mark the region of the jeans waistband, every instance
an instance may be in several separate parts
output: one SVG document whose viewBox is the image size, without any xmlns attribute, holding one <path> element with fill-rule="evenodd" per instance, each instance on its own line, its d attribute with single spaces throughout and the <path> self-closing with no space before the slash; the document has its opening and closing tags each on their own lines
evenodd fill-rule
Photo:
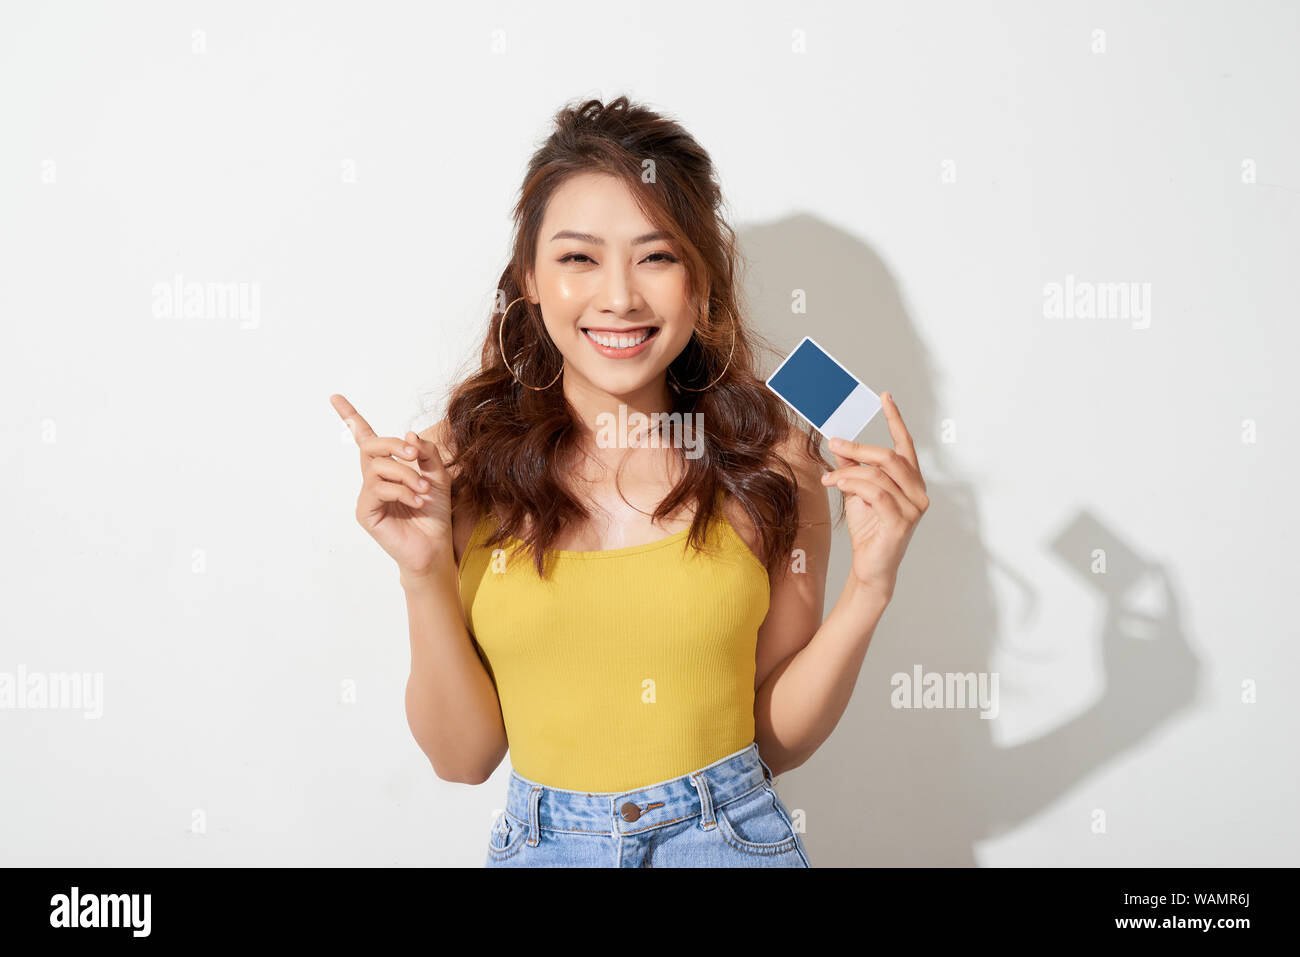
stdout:
<svg viewBox="0 0 1300 957">
<path fill-rule="evenodd" d="M 662 827 L 699 814 L 701 827 L 712 827 L 715 821 L 713 809 L 772 781 L 771 769 L 762 761 L 755 742 L 687 775 L 622 792 L 587 792 L 549 787 L 525 778 L 512 768 L 505 810 L 517 820 L 530 823 L 528 842 L 537 845 L 541 829 L 589 834 L 631 834 Z"/>
</svg>

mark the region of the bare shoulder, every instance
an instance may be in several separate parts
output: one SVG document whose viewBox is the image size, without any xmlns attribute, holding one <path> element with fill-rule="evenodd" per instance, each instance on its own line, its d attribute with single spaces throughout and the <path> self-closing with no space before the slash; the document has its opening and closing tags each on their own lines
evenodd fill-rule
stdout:
<svg viewBox="0 0 1300 957">
<path fill-rule="evenodd" d="M 820 477 L 826 467 L 824 461 L 808 451 L 808 434 L 793 425 L 786 435 L 776 446 L 776 454 L 790 465 L 795 473 L 801 488 L 809 486 L 821 488 Z"/>
<path fill-rule="evenodd" d="M 798 488 L 798 526 L 797 541 L 800 547 L 820 549 L 829 543 L 830 513 L 830 489 L 820 481 L 828 466 L 818 453 L 809 451 L 807 433 L 793 426 L 778 447 L 778 453 L 789 465 L 795 474 Z"/>
<path fill-rule="evenodd" d="M 777 456 L 790 465 L 798 484 L 800 535 L 810 524 L 829 523 L 829 492 L 821 482 L 821 476 L 826 466 L 822 460 L 808 452 L 806 434 L 793 427 L 774 448 Z M 736 500 L 729 498 L 724 502 L 727 517 L 740 536 L 756 555 L 761 543 L 761 537 L 749 516 Z"/>
<path fill-rule="evenodd" d="M 454 456 L 456 451 L 449 421 L 446 417 L 417 433 L 421 438 L 435 443 L 439 448 L 445 463 L 450 461 Z M 450 463 L 447 467 L 450 474 L 454 477 L 460 472 L 459 466 Z"/>
<path fill-rule="evenodd" d="M 470 513 L 462 505 L 454 510 L 452 518 L 452 532 L 454 556 L 458 566 L 478 518 Z M 448 419 L 444 418 L 417 433 L 423 439 L 434 442 L 439 448 L 445 462 L 449 461 L 454 454 L 454 444 Z M 447 466 L 449 474 L 455 477 L 459 472 L 459 467 L 453 464 Z"/>
<path fill-rule="evenodd" d="M 451 432 L 449 420 L 445 417 L 417 433 L 423 439 L 435 442 L 449 455 L 453 453 Z"/>
</svg>

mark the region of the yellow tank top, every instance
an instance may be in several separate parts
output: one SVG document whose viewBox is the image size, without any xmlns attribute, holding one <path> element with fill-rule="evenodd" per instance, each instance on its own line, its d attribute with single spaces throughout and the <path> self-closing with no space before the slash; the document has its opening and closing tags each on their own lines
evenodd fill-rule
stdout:
<svg viewBox="0 0 1300 957">
<path fill-rule="evenodd" d="M 543 581 L 517 537 L 491 551 L 481 544 L 496 528 L 490 514 L 479 518 L 459 563 L 459 589 L 472 637 L 498 692 L 513 767 L 524 777 L 550 787 L 589 792 L 629 790 L 685 774 L 747 746 L 754 738 L 754 689 L 757 631 L 767 615 L 770 597 L 767 571 L 721 512 L 720 497 L 703 553 L 688 546 L 689 528 L 650 543 L 602 551 L 552 550 L 547 556 L 549 578 Z"/>
</svg>

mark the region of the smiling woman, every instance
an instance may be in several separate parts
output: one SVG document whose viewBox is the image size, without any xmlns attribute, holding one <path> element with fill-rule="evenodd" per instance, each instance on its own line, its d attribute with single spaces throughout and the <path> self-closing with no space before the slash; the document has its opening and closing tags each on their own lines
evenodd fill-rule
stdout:
<svg viewBox="0 0 1300 957">
<path fill-rule="evenodd" d="M 561 328 L 565 317 L 575 317 L 575 326 L 597 354 L 614 360 L 646 356 L 653 366 L 652 344 L 670 359 L 681 351 L 694 330 L 694 317 L 688 298 L 689 277 L 666 231 L 656 230 L 629 238 L 617 233 L 647 223 L 634 197 L 620 178 L 592 172 L 571 175 L 553 194 L 542 228 L 545 237 L 552 222 L 604 223 L 611 234 L 561 228 L 542 244 L 534 273 L 528 280 L 528 302 L 540 304 L 550 338 L 559 346 L 568 328 Z M 560 346 L 570 369 L 586 384 L 608 375 L 603 363 L 591 362 L 589 355 L 571 356 Z M 592 309 L 591 299 L 603 297 L 616 308 Z M 635 281 L 618 279 L 623 262 L 635 275 Z M 618 302 L 631 299 L 633 289 L 643 301 L 633 309 L 630 301 L 616 309 Z M 645 378 L 645 372 L 630 367 L 624 371 L 636 378 Z M 604 384 L 616 389 L 620 382 L 611 379 Z M 616 282 L 625 282 L 622 289 L 609 288 Z"/>
<path fill-rule="evenodd" d="M 712 516 L 719 490 L 730 494 L 766 567 L 772 570 L 795 545 L 798 479 L 782 448 L 797 435 L 797 426 L 755 372 L 756 341 L 739 310 L 735 235 L 721 214 L 722 196 L 707 154 L 680 125 L 621 97 L 606 105 L 594 100 L 559 112 L 555 130 L 530 161 L 514 213 L 517 226 L 512 259 L 500 279 L 497 311 L 484 343 L 481 371 L 456 387 L 448 406 L 447 425 L 460 473 L 453 492 L 457 509 L 497 516 L 502 532 L 526 542 L 540 575 L 546 551 L 590 522 L 590 490 L 566 480 L 567 470 L 582 466 L 656 467 L 668 481 L 663 495 L 650 502 L 647 529 L 689 513 L 696 546 Z M 584 424 L 620 403 L 648 415 L 656 410 L 701 414 L 708 432 L 705 455 L 607 463 Z M 815 433 L 803 440 L 805 463 L 819 459 Z"/>
<path fill-rule="evenodd" d="M 485 782 L 509 751 L 511 768 L 506 807 L 488 837 L 489 866 L 810 866 L 802 840 L 774 789 L 774 769 L 796 768 L 829 736 L 844 709 L 912 527 L 926 505 L 914 451 L 893 401 L 884 405 L 898 452 L 847 443 L 839 452 L 834 484 L 849 494 L 855 570 L 830 616 L 822 622 L 831 517 L 818 432 L 804 433 L 760 377 L 736 282 L 738 253 L 709 156 L 678 123 L 622 98 L 561 109 L 553 133 L 531 158 L 516 206 L 514 245 L 484 337 L 479 370 L 454 387 L 441 423 L 404 439 L 378 437 L 341 395 L 332 399 L 359 439 L 365 480 L 357 518 L 400 565 L 413 651 L 406 706 L 412 733 L 442 778 L 473 783 Z M 691 422 L 670 442 L 610 441 L 607 422 Z"/>
</svg>

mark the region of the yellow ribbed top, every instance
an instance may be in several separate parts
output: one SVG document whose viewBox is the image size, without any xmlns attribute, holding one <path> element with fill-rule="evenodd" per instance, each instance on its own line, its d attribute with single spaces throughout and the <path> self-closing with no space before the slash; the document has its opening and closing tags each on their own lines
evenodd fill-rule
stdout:
<svg viewBox="0 0 1300 957">
<path fill-rule="evenodd" d="M 770 598 L 768 573 L 722 513 L 720 500 L 703 553 L 688 547 L 688 528 L 651 543 L 601 551 L 552 550 L 547 556 L 549 578 L 543 581 L 517 537 L 490 552 L 482 543 L 496 527 L 489 514 L 478 520 L 460 562 L 460 594 L 472 637 L 498 691 L 513 767 L 524 777 L 554 788 L 594 792 L 629 790 L 688 773 L 747 746 L 754 738 L 754 687 L 757 631 L 767 614 Z"/>
</svg>

